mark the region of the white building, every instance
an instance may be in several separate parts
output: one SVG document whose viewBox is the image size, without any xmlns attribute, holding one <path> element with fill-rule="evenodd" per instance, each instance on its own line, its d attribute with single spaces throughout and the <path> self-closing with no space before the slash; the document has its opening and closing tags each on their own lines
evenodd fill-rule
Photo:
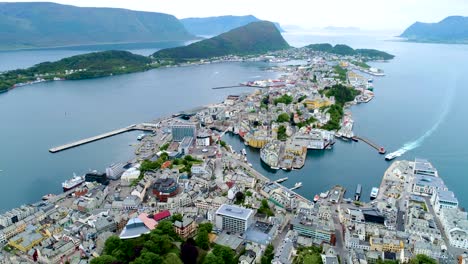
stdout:
<svg viewBox="0 0 468 264">
<path fill-rule="evenodd" d="M 440 220 L 444 228 L 444 232 L 445 232 L 450 244 L 455 247 L 463 249 L 468 249 L 468 227 L 467 212 L 463 212 L 456 208 L 442 208 L 440 211 Z"/>
<path fill-rule="evenodd" d="M 442 208 L 458 208 L 458 200 L 455 196 L 455 195 L 452 191 L 438 190 L 434 192 L 431 198 L 431 203 L 436 213 L 439 213 Z"/>
<path fill-rule="evenodd" d="M 244 233 L 253 222 L 253 210 L 233 205 L 222 204 L 216 212 L 215 222 L 218 229 L 225 230 L 237 233 Z"/>
</svg>

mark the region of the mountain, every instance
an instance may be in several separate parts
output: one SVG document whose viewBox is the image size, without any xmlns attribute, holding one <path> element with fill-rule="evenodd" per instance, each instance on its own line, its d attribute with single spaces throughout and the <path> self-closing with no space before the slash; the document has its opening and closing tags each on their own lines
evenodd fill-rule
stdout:
<svg viewBox="0 0 468 264">
<path fill-rule="evenodd" d="M 44 81 L 52 80 L 55 78 L 70 80 L 84 79 L 108 76 L 142 71 L 158 67 L 149 57 L 134 54 L 127 51 L 114 51 L 109 51 L 96 52 L 68 57 L 55 62 L 44 62 L 29 68 L 9 71 L 0 75 L 0 92 L 5 91 L 13 87 L 31 83 L 41 79 Z"/>
<path fill-rule="evenodd" d="M 349 46 L 342 44 L 338 44 L 334 46 L 330 44 L 326 43 L 319 44 L 312 44 L 305 47 L 311 50 L 330 53 L 345 56 L 351 56 L 355 55 L 359 56 L 366 57 L 372 60 L 378 59 L 389 60 L 394 58 L 394 55 L 381 51 L 373 49 L 354 49 Z"/>
<path fill-rule="evenodd" d="M 87 8 L 43 2 L 35 3 L 0 3 L 0 49 L 19 48 L 44 47 L 108 43 L 172 41 L 193 39 L 178 19 L 171 15 L 159 13 L 133 11 L 124 9 L 106 8 Z"/>
<path fill-rule="evenodd" d="M 266 21 L 253 22 L 241 27 L 232 30 L 212 38 L 193 43 L 187 46 L 165 49 L 159 51 L 153 54 L 153 57 L 164 59 L 173 59 L 177 61 L 191 60 L 215 57 L 229 55 L 246 55 L 264 53 L 270 51 L 285 49 L 290 47 L 274 24 L 274 23 Z"/>
<path fill-rule="evenodd" d="M 468 43 L 468 17 L 458 16 L 450 16 L 437 23 L 427 23 L 417 22 L 412 25 L 403 32 L 400 36 L 405 38 L 410 41 L 427 42 L 461 43 Z"/>
<path fill-rule="evenodd" d="M 188 18 L 180 20 L 188 31 L 192 34 L 202 36 L 213 36 L 221 34 L 231 30 L 235 28 L 243 26 L 248 24 L 252 22 L 262 21 L 251 14 L 246 16 L 219 16 L 215 17 L 195 18 Z M 278 23 L 274 23 L 280 32 L 285 32 Z"/>
</svg>

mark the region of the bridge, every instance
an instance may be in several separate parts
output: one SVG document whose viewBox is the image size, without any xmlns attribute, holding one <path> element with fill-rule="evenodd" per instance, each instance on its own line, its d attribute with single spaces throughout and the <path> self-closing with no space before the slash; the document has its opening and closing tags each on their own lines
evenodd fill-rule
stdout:
<svg viewBox="0 0 468 264">
<path fill-rule="evenodd" d="M 69 143 L 49 149 L 49 152 L 54 153 L 60 152 L 69 149 L 76 147 L 96 141 L 113 136 L 131 131 L 137 130 L 146 131 L 154 131 L 154 130 L 157 126 L 157 124 L 147 123 L 144 123 L 140 124 L 134 124 L 127 127 L 122 128 L 118 129 L 105 133 L 95 136 L 83 139 L 73 142 Z"/>
</svg>

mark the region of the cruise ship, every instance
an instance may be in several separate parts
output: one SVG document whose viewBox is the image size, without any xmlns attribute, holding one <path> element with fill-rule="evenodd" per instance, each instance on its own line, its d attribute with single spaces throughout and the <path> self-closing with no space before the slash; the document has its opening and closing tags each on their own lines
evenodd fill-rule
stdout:
<svg viewBox="0 0 468 264">
<path fill-rule="evenodd" d="M 74 188 L 80 185 L 84 182 L 85 182 L 85 178 L 82 176 L 77 176 L 75 175 L 74 177 L 62 183 L 62 185 L 64 192 L 65 192 Z"/>
<path fill-rule="evenodd" d="M 403 150 L 397 150 L 397 151 L 390 153 L 385 156 L 385 160 L 389 160 L 388 161 L 395 159 L 395 158 L 400 156 L 405 153 L 404 152 Z"/>
<path fill-rule="evenodd" d="M 376 199 L 378 194 L 379 190 L 377 187 L 373 187 L 371 191 L 370 198 L 372 200 Z"/>
</svg>

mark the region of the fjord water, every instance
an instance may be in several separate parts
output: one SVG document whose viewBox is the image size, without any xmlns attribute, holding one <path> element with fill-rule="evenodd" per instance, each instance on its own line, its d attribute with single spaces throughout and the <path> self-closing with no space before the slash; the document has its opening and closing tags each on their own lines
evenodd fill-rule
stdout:
<svg viewBox="0 0 468 264">
<path fill-rule="evenodd" d="M 75 173 L 80 174 L 92 169 L 102 170 L 109 164 L 131 158 L 138 133 L 128 133 L 56 154 L 47 153 L 50 147 L 94 135 L 131 124 L 148 120 L 200 105 L 219 102 L 228 94 L 252 91 L 247 89 L 212 90 L 211 87 L 235 84 L 242 81 L 272 77 L 277 74 L 260 70 L 265 64 L 255 63 L 225 63 L 200 66 L 159 69 L 146 72 L 91 80 L 44 83 L 38 85 L 22 87 L 0 95 L 0 121 L 2 125 L 0 141 L 0 209 L 8 209 L 21 204 L 35 201 L 48 192 L 60 192 L 60 183 Z M 356 134 L 370 139 L 392 151 L 399 149 L 407 143 L 414 148 L 406 153 L 402 158 L 409 159 L 420 157 L 429 159 L 439 170 L 441 176 L 458 197 L 463 206 L 468 205 L 468 195 L 462 193 L 468 184 L 464 164 L 468 157 L 467 143 L 462 136 L 468 127 L 465 121 L 468 110 L 466 85 L 468 81 L 468 46 L 460 45 L 425 44 L 388 41 L 388 35 L 325 35 L 305 33 L 286 33 L 285 38 L 294 46 L 323 42 L 344 43 L 356 48 L 374 48 L 384 50 L 396 55 L 395 59 L 387 63 L 372 63 L 378 67 L 384 69 L 387 75 L 382 78 L 374 78 L 376 98 L 369 103 L 352 107 Z M 285 186 L 293 186 L 295 182 L 303 182 L 303 187 L 297 192 L 310 198 L 336 184 L 344 185 L 348 190 L 348 195 L 352 195 L 357 183 L 363 184 L 363 197 L 367 198 L 372 187 L 379 185 L 382 176 L 389 163 L 373 149 L 362 143 L 338 141 L 331 151 L 310 151 L 304 168 L 293 172 L 271 171 L 263 166 L 259 159 L 258 150 L 247 149 L 249 162 L 258 170 L 273 179 L 288 176 Z M 98 49 L 93 47 L 88 49 L 64 49 L 0 52 L 0 70 L 30 66 L 40 61 L 50 60 Z M 149 54 L 160 47 L 123 47 L 141 54 Z M 244 148 L 243 142 L 228 134 L 225 139 L 238 150 Z"/>
</svg>

